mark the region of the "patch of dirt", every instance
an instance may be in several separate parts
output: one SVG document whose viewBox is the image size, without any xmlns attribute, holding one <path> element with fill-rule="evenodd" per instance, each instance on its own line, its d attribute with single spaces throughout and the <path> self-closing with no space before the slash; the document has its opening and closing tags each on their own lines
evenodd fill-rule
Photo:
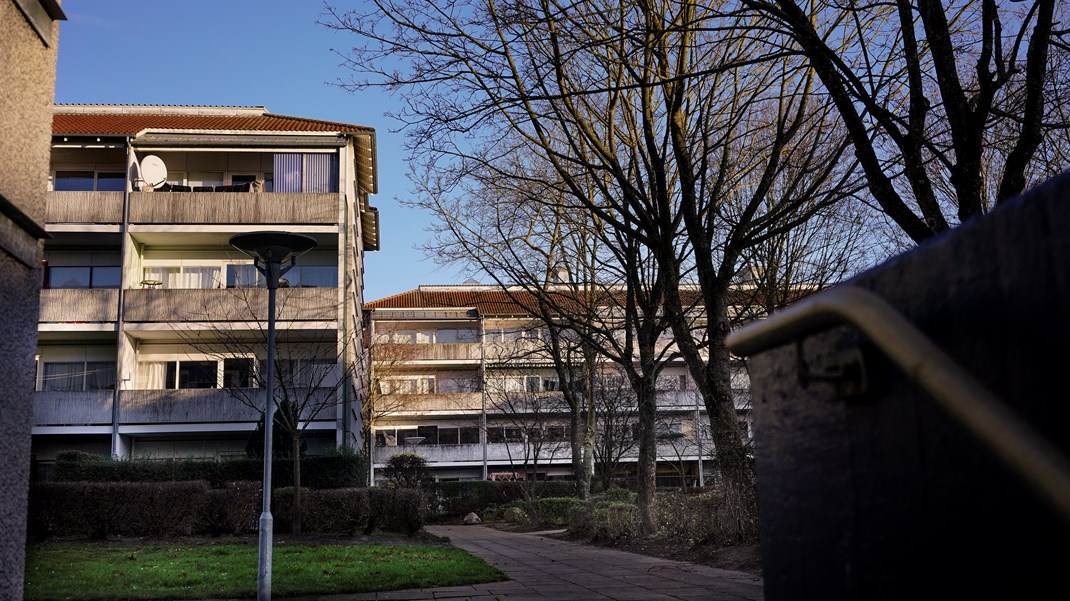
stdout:
<svg viewBox="0 0 1070 601">
<path fill-rule="evenodd" d="M 571 535 L 566 531 L 544 532 L 544 536 L 586 544 L 600 546 L 643 555 L 676 561 L 684 561 L 716 568 L 743 572 L 761 577 L 761 558 L 759 544 L 747 544 L 724 547 L 702 546 L 686 547 L 671 539 L 653 538 L 632 539 L 613 541 L 596 541 L 588 540 Z M 515 532 L 539 532 L 546 531 L 545 527 L 541 528 L 503 523 L 491 523 L 487 526 Z"/>
</svg>

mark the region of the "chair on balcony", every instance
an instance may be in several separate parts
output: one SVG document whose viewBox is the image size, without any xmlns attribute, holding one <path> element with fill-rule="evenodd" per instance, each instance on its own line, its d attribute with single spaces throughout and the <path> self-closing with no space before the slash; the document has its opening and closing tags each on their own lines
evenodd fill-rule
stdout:
<svg viewBox="0 0 1070 601">
<path fill-rule="evenodd" d="M 174 192 L 189 192 L 193 189 L 189 186 L 183 185 L 172 185 L 170 190 Z"/>
<path fill-rule="evenodd" d="M 192 189 L 193 192 L 213 192 L 215 187 L 211 186 L 193 186 Z"/>
</svg>

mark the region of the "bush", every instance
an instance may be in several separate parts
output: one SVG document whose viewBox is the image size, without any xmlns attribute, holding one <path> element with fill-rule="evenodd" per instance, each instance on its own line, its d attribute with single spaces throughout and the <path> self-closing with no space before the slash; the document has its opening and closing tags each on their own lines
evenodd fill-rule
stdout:
<svg viewBox="0 0 1070 601">
<path fill-rule="evenodd" d="M 404 533 L 411 536 L 420 530 L 426 522 L 427 510 L 426 497 L 422 491 L 414 489 L 372 487 L 367 489 L 369 510 L 367 524 L 364 530 L 364 534 L 370 534 L 377 528 L 388 531 Z"/>
<path fill-rule="evenodd" d="M 595 535 L 595 528 L 593 504 L 589 503 L 585 503 L 573 507 L 569 510 L 568 523 L 568 532 L 574 535 L 586 538 L 593 538 Z"/>
<path fill-rule="evenodd" d="M 635 504 L 637 495 L 638 494 L 625 488 L 610 488 L 598 495 L 598 500 L 610 502 L 622 502 Z"/>
<path fill-rule="evenodd" d="M 213 536 L 228 534 L 238 535 L 256 531 L 258 527 L 258 518 L 262 508 L 262 494 L 261 483 L 257 481 L 226 482 L 222 488 L 206 490 L 204 510 L 201 521 L 201 529 Z"/>
<path fill-rule="evenodd" d="M 519 524 L 526 523 L 530 520 L 528 514 L 520 507 L 513 506 L 506 509 L 503 515 L 504 520 L 510 523 Z"/>
<path fill-rule="evenodd" d="M 593 510 L 593 536 L 598 539 L 605 540 L 616 540 L 624 538 L 632 538 L 638 536 L 640 532 L 638 509 L 634 504 L 621 502 L 598 503 Z"/>
<path fill-rule="evenodd" d="M 399 488 L 417 488 L 430 479 L 430 475 L 427 466 L 427 459 L 419 454 L 411 452 L 402 452 L 391 456 L 387 461 L 384 473 L 391 486 Z"/>
<path fill-rule="evenodd" d="M 107 482 L 158 482 L 204 480 L 217 488 L 227 482 L 242 481 L 261 481 L 263 469 L 262 459 L 231 459 L 219 461 L 207 459 L 143 460 L 118 460 L 76 451 L 67 451 L 57 455 L 53 476 L 56 481 Z M 353 488 L 364 485 L 366 472 L 363 456 L 347 450 L 339 450 L 328 455 L 304 457 L 301 462 L 302 486 L 316 489 Z M 272 479 L 274 488 L 292 487 L 293 479 L 292 462 L 285 460 L 272 462 Z"/>
<path fill-rule="evenodd" d="M 100 538 L 116 535 L 127 536 L 150 535 L 189 535 L 199 529 L 207 497 L 208 483 L 203 481 L 161 483 L 97 482 L 36 484 L 32 486 L 28 522 L 34 536 L 70 536 Z"/>
<path fill-rule="evenodd" d="M 541 525 L 552 526 L 563 526 L 568 525 L 571 512 L 574 508 L 586 505 L 583 500 L 573 497 L 549 497 L 536 500 L 533 504 L 535 510 L 533 514 L 537 523 Z"/>
<path fill-rule="evenodd" d="M 469 513 L 474 512 L 482 516 L 491 515 L 498 509 L 525 498 L 526 486 L 534 484 L 533 488 L 536 498 L 551 497 L 571 497 L 575 490 L 575 483 L 570 481 L 550 481 L 530 483 L 519 482 L 474 480 L 472 481 L 440 482 L 431 483 L 426 487 L 432 499 L 432 510 L 431 519 L 435 521 L 459 520 Z"/>
<path fill-rule="evenodd" d="M 302 533 L 354 535 L 364 530 L 368 520 L 368 491 L 364 489 L 344 489 L 312 490 L 302 488 L 301 509 Z M 273 491 L 272 512 L 277 531 L 289 532 L 292 528 L 294 488 L 290 487 Z"/>
</svg>

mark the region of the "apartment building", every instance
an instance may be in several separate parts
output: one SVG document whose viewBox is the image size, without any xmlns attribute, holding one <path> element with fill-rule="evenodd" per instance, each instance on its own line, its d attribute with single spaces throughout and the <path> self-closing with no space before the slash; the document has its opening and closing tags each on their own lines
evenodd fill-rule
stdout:
<svg viewBox="0 0 1070 601">
<path fill-rule="evenodd" d="M 265 402 L 260 375 L 264 372 L 267 292 L 251 258 L 228 244 L 233 235 L 255 231 L 283 231 L 312 237 L 317 247 L 298 258 L 278 296 L 278 351 L 281 393 L 301 400 L 309 453 L 357 442 L 363 353 L 360 333 L 364 253 L 379 248 L 378 212 L 368 201 L 377 188 L 375 132 L 372 128 L 269 113 L 262 107 L 99 105 L 57 105 L 53 113 L 49 188 L 44 219 L 49 237 L 44 247 L 32 447 L 34 458 L 47 464 L 60 451 L 73 449 L 132 458 L 219 457 L 242 455 Z"/>
<path fill-rule="evenodd" d="M 540 478 L 566 479 L 572 476 L 568 412 L 561 387 L 578 385 L 576 381 L 563 382 L 547 350 L 550 336 L 545 324 L 533 319 L 524 306 L 535 306 L 522 291 L 479 285 L 427 286 L 368 303 L 365 310 L 372 362 L 369 396 L 373 471 L 380 472 L 393 454 L 412 451 L 424 455 L 436 480 Z M 698 484 L 709 474 L 712 448 L 707 413 L 683 362 L 670 360 L 658 379 L 658 480 L 660 485 Z M 636 473 L 638 449 L 634 395 L 618 370 L 600 358 L 589 381 L 599 412 L 596 470 L 611 470 L 625 480 Z M 746 372 L 740 365 L 733 387 L 737 392 L 737 410 L 741 426 L 749 439 L 750 423 Z M 673 343 L 667 335 L 661 344 Z"/>
</svg>

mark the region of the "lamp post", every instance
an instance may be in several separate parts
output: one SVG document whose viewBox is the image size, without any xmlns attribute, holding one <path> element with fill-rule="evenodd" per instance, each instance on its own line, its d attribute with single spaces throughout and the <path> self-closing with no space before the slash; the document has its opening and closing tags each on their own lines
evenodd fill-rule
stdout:
<svg viewBox="0 0 1070 601">
<path fill-rule="evenodd" d="M 255 267 L 264 277 L 268 291 L 268 323 L 266 372 L 265 376 L 266 394 L 266 406 L 264 416 L 263 508 L 259 521 L 259 544 L 257 590 L 257 601 L 270 601 L 271 595 L 273 521 L 270 509 L 273 448 L 272 444 L 275 401 L 274 396 L 274 381 L 276 297 L 281 277 L 295 265 L 297 257 L 314 248 L 317 244 L 313 238 L 304 235 L 273 231 L 238 234 L 228 240 L 232 246 L 253 259 Z"/>
</svg>

